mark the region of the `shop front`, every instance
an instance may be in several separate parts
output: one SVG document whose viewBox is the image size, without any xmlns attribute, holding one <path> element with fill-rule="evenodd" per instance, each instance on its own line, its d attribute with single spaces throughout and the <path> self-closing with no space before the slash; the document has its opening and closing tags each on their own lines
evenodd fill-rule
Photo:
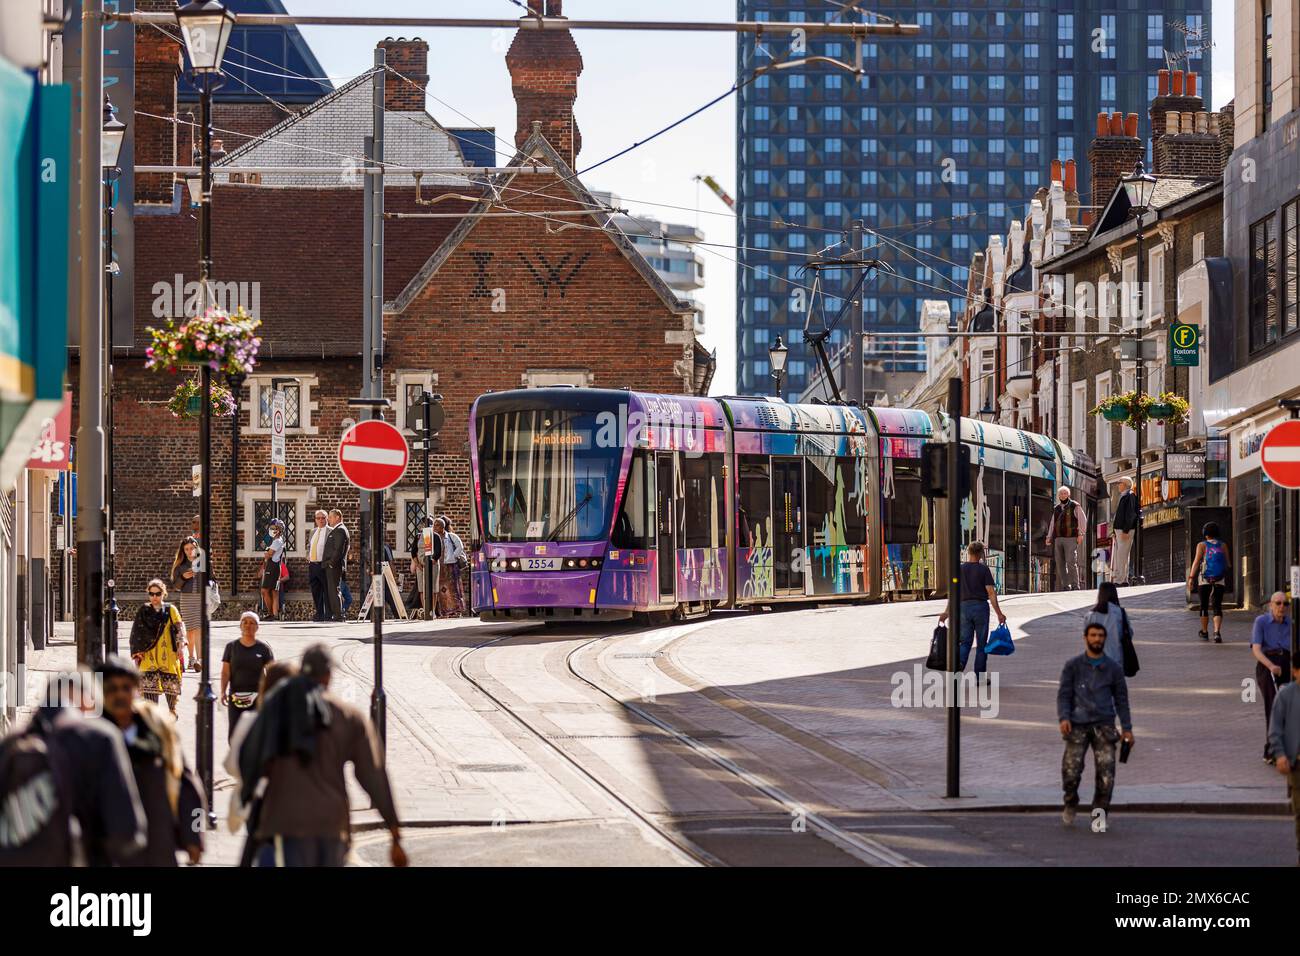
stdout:
<svg viewBox="0 0 1300 956">
<path fill-rule="evenodd" d="M 1286 417 L 1280 413 L 1244 423 L 1230 432 L 1228 497 L 1234 513 L 1236 565 L 1240 590 L 1245 607 L 1261 607 L 1273 592 L 1287 588 L 1288 578 L 1285 518 L 1286 490 L 1274 484 L 1261 469 L 1260 448 L 1267 433 Z"/>
</svg>

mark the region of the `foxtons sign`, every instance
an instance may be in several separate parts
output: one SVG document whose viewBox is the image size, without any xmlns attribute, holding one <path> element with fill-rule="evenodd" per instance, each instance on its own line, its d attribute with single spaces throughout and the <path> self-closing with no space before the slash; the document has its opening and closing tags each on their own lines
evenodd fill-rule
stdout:
<svg viewBox="0 0 1300 956">
<path fill-rule="evenodd" d="M 1199 366 L 1199 349 L 1200 339 L 1198 326 L 1181 323 L 1175 323 L 1170 326 L 1169 333 L 1169 353 L 1172 365 L 1194 367 Z"/>
</svg>

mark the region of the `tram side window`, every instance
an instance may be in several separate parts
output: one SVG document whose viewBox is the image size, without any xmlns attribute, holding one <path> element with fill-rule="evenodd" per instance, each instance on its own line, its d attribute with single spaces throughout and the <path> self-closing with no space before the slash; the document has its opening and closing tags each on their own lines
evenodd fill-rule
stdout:
<svg viewBox="0 0 1300 956">
<path fill-rule="evenodd" d="M 721 547 L 723 539 L 721 532 L 722 514 L 725 508 L 725 494 L 721 476 L 722 456 L 715 454 L 681 457 L 681 470 L 684 487 L 684 517 L 685 547 L 697 549 Z"/>
<path fill-rule="evenodd" d="M 893 458 L 884 463 L 892 467 L 892 486 L 882 497 L 882 508 L 885 524 L 885 540 L 892 544 L 908 544 L 920 541 L 923 498 L 921 494 L 920 459 Z"/>
<path fill-rule="evenodd" d="M 868 462 L 866 458 L 840 457 L 837 461 L 837 488 L 843 499 L 845 520 L 844 534 L 845 544 L 855 546 L 865 545 L 867 541 L 867 489 L 869 481 Z"/>
<path fill-rule="evenodd" d="M 633 549 L 648 549 L 649 525 L 648 521 L 649 505 L 647 498 L 648 483 L 646 477 L 647 462 L 645 453 L 639 451 L 634 454 L 630 464 L 624 498 L 611 540 L 611 545 L 616 548 Z"/>
<path fill-rule="evenodd" d="M 739 462 L 740 474 L 739 503 L 737 521 L 739 532 L 738 546 L 742 548 L 770 548 L 772 544 L 771 489 L 770 462 L 766 456 L 741 456 Z"/>
<path fill-rule="evenodd" d="M 837 526 L 835 508 L 835 458 L 810 455 L 805 462 L 806 506 L 807 524 L 812 541 L 829 545 L 842 544 L 842 529 Z"/>
<path fill-rule="evenodd" d="M 1031 483 L 1031 528 L 1032 548 L 1035 555 L 1051 557 L 1051 550 L 1046 543 L 1046 535 L 1050 525 L 1054 504 L 1055 487 L 1051 480 L 1035 478 Z"/>
</svg>

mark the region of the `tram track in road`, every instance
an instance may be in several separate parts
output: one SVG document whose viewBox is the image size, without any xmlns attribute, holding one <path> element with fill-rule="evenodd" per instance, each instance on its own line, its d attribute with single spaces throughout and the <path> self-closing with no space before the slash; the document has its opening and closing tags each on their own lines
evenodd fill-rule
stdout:
<svg viewBox="0 0 1300 956">
<path fill-rule="evenodd" d="M 706 728 L 682 728 L 624 697 L 587 673 L 580 663 L 581 655 L 605 641 L 653 634 L 663 629 L 623 628 L 592 638 L 547 633 L 546 643 L 556 643 L 555 663 L 546 670 L 599 698 L 603 706 L 625 713 L 644 728 L 631 735 L 662 747 L 671 758 L 721 771 L 734 793 L 751 793 L 754 807 L 746 811 L 676 813 L 645 809 L 620 781 L 621 771 L 588 748 L 582 736 L 564 732 L 487 670 L 488 651 L 508 649 L 512 640 L 540 635 L 539 628 L 528 626 L 475 643 L 447 657 L 436 652 L 449 649 L 444 642 L 431 646 L 419 664 L 428 680 L 445 682 L 448 675 L 462 681 L 527 738 L 559 759 L 571 772 L 569 788 L 579 779 L 600 794 L 607 805 L 647 838 L 688 862 L 706 866 L 744 865 L 755 862 L 834 862 L 836 858 L 851 865 L 913 866 L 917 863 L 868 836 L 848 830 L 814 810 L 778 784 L 725 755 L 704 740 L 711 737 Z M 389 691 L 389 718 L 436 761 L 448 760 L 447 748 L 437 745 L 424 717 L 403 695 Z M 363 686 L 373 680 L 356 659 L 369 645 L 359 644 L 340 655 L 343 672 Z M 792 835 L 805 833 L 818 838 L 817 845 L 791 843 Z M 512 820 L 510 825 L 545 825 L 550 821 Z M 459 821 L 446 820 L 436 826 L 457 826 Z M 566 649 L 559 645 L 574 640 L 578 643 Z M 752 836 L 738 843 L 741 833 Z M 602 823 L 599 813 L 591 822 Z M 599 740 L 608 734 L 592 734 Z M 692 631 L 703 624 L 687 626 Z"/>
<path fill-rule="evenodd" d="M 868 837 L 846 830 L 820 814 L 810 810 L 784 789 L 722 754 L 697 738 L 680 730 L 669 722 L 651 713 L 645 708 L 621 697 L 580 671 L 574 661 L 581 652 L 607 639 L 602 637 L 574 647 L 566 656 L 565 663 L 572 676 L 615 703 L 637 718 L 657 728 L 669 737 L 764 796 L 793 818 L 802 820 L 810 832 L 864 863 L 874 866 L 908 867 L 919 865 L 907 857 Z M 687 635 L 682 634 L 672 638 L 674 642 Z"/>
</svg>

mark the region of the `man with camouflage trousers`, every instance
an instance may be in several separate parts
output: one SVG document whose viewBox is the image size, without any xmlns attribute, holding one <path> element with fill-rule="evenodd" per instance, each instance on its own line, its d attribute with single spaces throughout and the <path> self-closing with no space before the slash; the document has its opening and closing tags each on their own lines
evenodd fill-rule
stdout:
<svg viewBox="0 0 1300 956">
<path fill-rule="evenodd" d="M 1131 746 L 1133 739 L 1127 687 L 1122 667 L 1104 653 L 1106 630 L 1101 624 L 1091 623 L 1084 628 L 1085 653 L 1068 660 L 1063 670 L 1058 691 L 1057 707 L 1061 733 L 1065 741 L 1062 769 L 1064 796 L 1063 824 L 1073 825 L 1079 803 L 1078 790 L 1087 749 L 1092 746 L 1095 766 L 1095 791 L 1092 807 L 1107 813 L 1114 784 L 1117 741 L 1122 739 Z M 1122 728 L 1122 735 L 1114 728 L 1117 714 Z M 1104 833 L 1104 826 L 1094 831 Z"/>
</svg>

